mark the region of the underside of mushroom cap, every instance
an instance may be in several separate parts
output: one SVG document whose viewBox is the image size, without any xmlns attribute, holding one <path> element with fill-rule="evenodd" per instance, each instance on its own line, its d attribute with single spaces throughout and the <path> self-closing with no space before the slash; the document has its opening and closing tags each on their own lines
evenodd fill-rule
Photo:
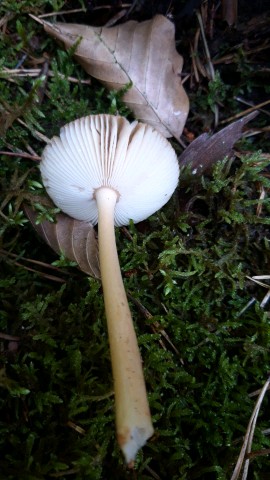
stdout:
<svg viewBox="0 0 270 480">
<path fill-rule="evenodd" d="M 67 214 L 74 218 L 96 224 L 98 220 L 98 213 L 95 198 L 95 191 L 103 186 L 114 189 L 118 194 L 118 200 L 115 209 L 115 226 L 127 225 L 131 218 L 135 223 L 143 220 L 161 208 L 169 199 L 177 186 L 179 174 L 179 168 L 176 154 L 168 141 L 150 126 L 136 121 L 131 123 L 123 117 L 103 114 L 84 117 L 68 124 L 61 129 L 59 137 L 54 137 L 44 150 L 40 167 L 43 182 L 50 196 L 58 207 Z"/>
</svg>

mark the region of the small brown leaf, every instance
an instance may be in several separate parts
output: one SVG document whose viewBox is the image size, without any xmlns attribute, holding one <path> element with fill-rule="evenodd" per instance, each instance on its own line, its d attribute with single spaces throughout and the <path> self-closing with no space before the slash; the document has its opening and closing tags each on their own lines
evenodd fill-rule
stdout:
<svg viewBox="0 0 270 480">
<path fill-rule="evenodd" d="M 180 156 L 179 159 L 180 167 L 190 166 L 194 174 L 199 175 L 206 171 L 211 169 L 214 164 L 219 161 L 224 159 L 226 156 L 231 157 L 233 154 L 233 146 L 243 135 L 243 129 L 245 125 L 257 115 L 257 112 L 253 112 L 243 118 L 232 123 L 218 132 L 211 136 L 205 133 L 196 138 L 186 149 Z"/>
<path fill-rule="evenodd" d="M 68 259 L 77 263 L 80 270 L 87 274 L 96 278 L 100 278 L 98 255 L 98 247 L 94 229 L 92 225 L 88 223 L 74 219 L 65 214 L 61 213 L 56 215 L 56 223 L 52 223 L 46 220 L 39 224 L 36 224 L 37 213 L 29 206 L 24 206 L 24 210 L 32 225 L 37 232 L 54 251 L 59 254 L 63 253 Z"/>
<path fill-rule="evenodd" d="M 109 89 L 120 89 L 132 81 L 132 87 L 125 93 L 123 100 L 134 114 L 136 118 L 151 125 L 166 137 L 174 136 L 179 139 L 186 121 L 189 108 L 188 98 L 182 86 L 180 75 L 182 70 L 183 60 L 176 50 L 175 45 L 175 32 L 174 25 L 162 15 L 157 15 L 153 19 L 139 23 L 135 21 L 130 21 L 114 27 L 94 27 L 75 24 L 56 23 L 52 24 L 32 16 L 36 20 L 43 24 L 45 31 L 65 44 L 68 49 L 78 42 L 74 57 L 90 75 L 96 78 Z"/>
</svg>

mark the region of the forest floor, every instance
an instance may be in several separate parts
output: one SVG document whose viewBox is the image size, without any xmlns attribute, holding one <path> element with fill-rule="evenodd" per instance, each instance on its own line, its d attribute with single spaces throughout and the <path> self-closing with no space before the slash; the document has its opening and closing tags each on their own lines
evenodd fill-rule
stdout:
<svg viewBox="0 0 270 480">
<path fill-rule="evenodd" d="M 270 139 L 270 1 L 172 1 L 2 0 L 0 4 L 0 410 L 0 480 L 41 480 L 55 478 L 66 480 L 196 480 L 268 480 L 270 471 L 269 384 L 270 360 L 270 241 L 269 237 Z M 122 25 L 129 20 L 148 21 L 158 14 L 166 16 L 175 27 L 175 45 L 184 61 L 181 78 L 190 103 L 190 111 L 181 137 L 169 139 L 178 154 L 181 170 L 179 186 L 168 205 L 144 222 L 117 229 L 117 241 L 121 267 L 140 347 L 155 432 L 153 437 L 139 453 L 133 470 L 126 467 L 115 438 L 113 385 L 103 300 L 99 279 L 84 274 L 64 251 L 59 257 L 39 235 L 41 225 L 49 222 L 54 228 L 58 210 L 46 200 L 38 165 L 45 145 L 65 124 L 79 117 L 101 113 L 120 114 L 134 119 L 124 102 L 124 91 L 107 91 L 97 79 L 91 78 L 75 59 L 76 47 L 65 49 L 32 16 L 51 22 L 73 23 L 97 27 Z M 29 222 L 26 205 L 34 210 L 37 224 Z"/>
</svg>

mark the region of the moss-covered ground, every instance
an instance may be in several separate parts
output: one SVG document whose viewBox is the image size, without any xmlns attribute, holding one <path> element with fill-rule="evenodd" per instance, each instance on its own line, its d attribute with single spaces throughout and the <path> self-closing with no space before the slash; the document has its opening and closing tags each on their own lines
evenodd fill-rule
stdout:
<svg viewBox="0 0 270 480">
<path fill-rule="evenodd" d="M 53 478 L 68 480 L 194 480 L 230 480 L 258 394 L 268 377 L 270 369 L 270 326 L 267 278 L 262 280 L 263 285 L 254 282 L 253 276 L 270 275 L 269 198 L 269 112 L 261 112 L 252 123 L 255 133 L 245 137 L 237 146 L 237 156 L 232 160 L 221 159 L 208 174 L 200 177 L 183 170 L 177 191 L 167 206 L 143 223 L 116 230 L 120 261 L 140 346 L 155 431 L 155 435 L 139 455 L 133 472 L 126 468 L 115 439 L 113 389 L 101 284 L 61 259 L 38 237 L 23 211 L 23 202 L 36 203 L 40 221 L 55 213 L 41 206 L 38 198 L 43 194 L 37 159 L 45 145 L 42 135 L 50 138 L 67 122 L 86 114 L 104 112 L 128 114 L 118 94 L 106 92 L 95 80 L 90 83 L 87 74 L 73 61 L 72 52 L 65 52 L 29 16 L 61 10 L 88 8 L 85 19 L 91 24 L 90 2 L 50 0 L 3 0 L 0 4 L 0 105 L 1 151 L 0 172 L 0 480 L 43 480 Z M 235 44 L 230 36 L 213 48 L 217 57 L 231 54 L 230 61 L 217 63 L 215 81 L 201 77 L 199 82 L 186 82 L 186 88 L 191 100 L 191 111 L 184 138 L 185 143 L 191 134 L 199 135 L 213 127 L 214 115 L 218 105 L 221 121 L 246 108 L 235 99 L 240 96 L 255 104 L 266 100 L 269 89 L 262 73 L 266 69 L 267 45 L 258 26 L 256 52 L 253 57 L 238 30 Z M 269 392 L 261 407 L 253 440 L 249 479 L 266 480 L 270 478 Z M 190 40 L 198 27 L 195 15 L 188 18 Z M 29 72 L 20 77 L 11 71 L 22 67 Z M 84 24 L 84 12 L 79 12 L 72 19 Z M 189 41 L 178 32 L 179 47 Z M 191 60 L 186 54 L 186 72 L 191 70 Z M 176 141 L 172 141 L 177 151 L 182 152 Z M 97 24 L 99 10 L 93 10 Z M 220 23 L 222 33 L 229 29 Z M 251 47 L 255 34 L 249 38 Z"/>
</svg>

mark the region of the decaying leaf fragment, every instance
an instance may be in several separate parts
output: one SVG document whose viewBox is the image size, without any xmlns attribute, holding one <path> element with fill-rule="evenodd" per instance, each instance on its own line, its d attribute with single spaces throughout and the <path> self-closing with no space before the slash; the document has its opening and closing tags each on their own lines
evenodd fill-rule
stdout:
<svg viewBox="0 0 270 480">
<path fill-rule="evenodd" d="M 69 48 L 78 42 L 74 57 L 90 75 L 97 79 L 109 89 L 120 89 L 132 81 L 132 86 L 123 97 L 124 101 L 134 114 L 136 118 L 151 125 L 166 137 L 174 136 L 179 139 L 186 121 L 189 108 L 189 101 L 181 83 L 180 75 L 184 61 L 175 49 L 175 32 L 174 25 L 162 15 L 157 15 L 151 20 L 142 22 L 130 21 L 114 27 L 94 27 L 77 24 L 71 24 L 59 23 L 51 24 L 43 20 L 33 17 L 43 25 L 46 32 L 64 43 L 65 47 Z"/>
<path fill-rule="evenodd" d="M 80 270 L 87 274 L 96 278 L 100 278 L 97 242 L 93 226 L 89 223 L 73 219 L 67 215 L 62 213 L 56 215 L 56 224 L 45 220 L 39 224 L 35 224 L 37 213 L 29 206 L 25 206 L 24 209 L 26 214 L 35 230 L 55 252 L 59 254 L 63 253 L 68 259 L 77 263 Z"/>
<path fill-rule="evenodd" d="M 195 139 L 178 158 L 180 167 L 188 166 L 192 169 L 194 174 L 199 175 L 211 169 L 215 163 L 227 157 L 231 157 L 233 154 L 233 146 L 243 135 L 243 127 L 256 116 L 258 112 L 255 111 L 232 123 L 218 132 L 211 136 L 207 133 L 204 133 Z"/>
</svg>

